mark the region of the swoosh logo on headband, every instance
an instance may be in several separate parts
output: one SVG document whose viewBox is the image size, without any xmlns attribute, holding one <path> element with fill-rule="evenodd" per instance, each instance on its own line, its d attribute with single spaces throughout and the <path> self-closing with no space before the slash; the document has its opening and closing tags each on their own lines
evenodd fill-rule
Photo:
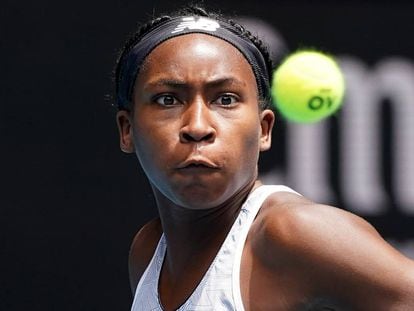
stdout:
<svg viewBox="0 0 414 311">
<path fill-rule="evenodd" d="M 193 17 L 184 17 L 183 19 L 182 17 L 182 22 L 177 25 L 175 29 L 170 33 L 172 34 L 177 33 L 185 30 L 186 29 L 194 30 L 195 29 L 207 31 L 216 31 L 220 26 L 216 21 L 202 17 L 198 17 L 200 18 L 196 19 Z"/>
</svg>

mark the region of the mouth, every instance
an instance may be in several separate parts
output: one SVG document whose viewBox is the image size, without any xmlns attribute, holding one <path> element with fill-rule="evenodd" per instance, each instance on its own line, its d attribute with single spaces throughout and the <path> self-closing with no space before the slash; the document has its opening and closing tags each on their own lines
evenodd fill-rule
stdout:
<svg viewBox="0 0 414 311">
<path fill-rule="evenodd" d="M 214 163 L 207 159 L 201 158 L 191 158 L 186 160 L 178 165 L 178 169 L 193 169 L 191 168 L 200 169 L 206 168 L 209 169 L 218 169 L 219 167 L 218 165 Z"/>
</svg>

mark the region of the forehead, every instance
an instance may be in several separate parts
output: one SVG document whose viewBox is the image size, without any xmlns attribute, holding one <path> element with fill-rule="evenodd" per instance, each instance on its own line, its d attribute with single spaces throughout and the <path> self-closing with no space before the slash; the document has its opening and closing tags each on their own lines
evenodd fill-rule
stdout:
<svg viewBox="0 0 414 311">
<path fill-rule="evenodd" d="M 237 78 L 253 84 L 256 88 L 256 83 L 252 68 L 240 51 L 235 47 L 229 43 L 221 39 L 205 34 L 194 33 L 180 36 L 169 39 L 157 46 L 147 57 L 141 67 L 138 78 L 143 77 L 149 78 L 153 75 L 160 75 L 173 74 L 185 78 L 186 75 L 202 77 L 210 76 L 231 75 Z"/>
</svg>

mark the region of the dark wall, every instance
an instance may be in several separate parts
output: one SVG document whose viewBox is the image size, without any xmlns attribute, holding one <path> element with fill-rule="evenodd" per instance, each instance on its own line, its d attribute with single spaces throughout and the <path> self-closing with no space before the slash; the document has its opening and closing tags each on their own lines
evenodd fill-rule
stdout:
<svg viewBox="0 0 414 311">
<path fill-rule="evenodd" d="M 62 1 L 5 2 L 0 13 L 1 80 L 0 107 L 1 162 L 0 230 L 0 310 L 127 310 L 131 302 L 127 271 L 127 259 L 129 244 L 134 234 L 142 224 L 156 215 L 150 189 L 135 158 L 119 152 L 111 95 L 113 91 L 111 73 L 118 51 L 127 35 L 134 30 L 137 22 L 145 20 L 153 14 L 168 10 L 184 2 L 94 1 Z M 355 55 L 370 65 L 392 54 L 413 60 L 414 6 L 394 1 L 389 3 L 365 3 L 351 2 L 332 4 L 320 1 L 269 1 L 253 2 L 228 1 L 220 5 L 211 3 L 211 7 L 222 9 L 226 12 L 260 17 L 278 29 L 291 49 L 303 46 L 315 46 L 333 53 Z M 384 235 L 401 239 L 413 237 L 413 219 L 411 215 L 398 214 L 388 223 L 386 217 L 368 217 Z M 279 155 L 285 144 L 285 126 L 281 119 L 280 132 L 275 133 L 276 147 L 263 159 L 267 167 L 282 166 L 286 159 Z M 277 163 L 271 164 L 273 157 Z"/>
</svg>

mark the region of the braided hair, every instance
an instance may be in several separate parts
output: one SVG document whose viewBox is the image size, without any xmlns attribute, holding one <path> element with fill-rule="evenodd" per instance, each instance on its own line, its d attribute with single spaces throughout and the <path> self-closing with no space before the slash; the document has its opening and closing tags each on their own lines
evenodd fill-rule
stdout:
<svg viewBox="0 0 414 311">
<path fill-rule="evenodd" d="M 274 65 L 271 59 L 267 46 L 258 37 L 254 35 L 242 25 L 231 19 L 226 18 L 222 15 L 214 12 L 208 12 L 202 7 L 190 5 L 192 6 L 185 7 L 169 15 L 164 15 L 153 19 L 140 26 L 138 30 L 127 39 L 120 53 L 116 63 L 115 72 L 115 92 L 118 93 L 121 70 L 121 65 L 123 57 L 128 54 L 131 50 L 146 34 L 159 25 L 176 17 L 181 16 L 198 16 L 226 22 L 233 26 L 237 31 L 239 36 L 246 38 L 253 43 L 263 56 L 266 66 L 267 71 L 269 74 L 269 80 L 271 82 Z M 259 105 L 261 109 L 270 109 L 270 100 L 267 98 L 259 98 Z M 117 108 L 122 109 L 119 104 Z"/>
</svg>

